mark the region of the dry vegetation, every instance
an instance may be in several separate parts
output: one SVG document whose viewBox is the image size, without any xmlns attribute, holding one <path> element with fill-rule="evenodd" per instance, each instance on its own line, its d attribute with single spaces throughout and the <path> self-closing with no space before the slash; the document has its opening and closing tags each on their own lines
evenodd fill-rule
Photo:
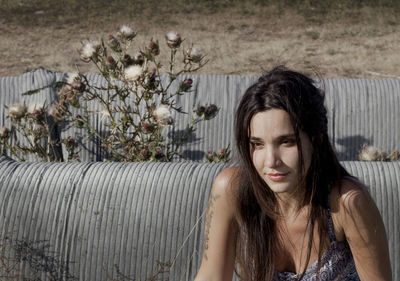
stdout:
<svg viewBox="0 0 400 281">
<path fill-rule="evenodd" d="M 168 0 L 150 1 L 117 1 L 93 0 L 86 1 L 68 0 L 61 1 L 51 0 L 0 0 L 0 52 L 2 56 L 0 64 L 0 76 L 18 75 L 26 71 L 41 67 L 54 71 L 67 72 L 74 71 L 77 67 L 84 71 L 94 72 L 95 70 L 79 60 L 77 50 L 84 39 L 98 39 L 114 32 L 118 25 L 127 24 L 134 28 L 138 33 L 136 48 L 145 47 L 151 38 L 158 39 L 163 47 L 165 33 L 171 30 L 177 31 L 186 39 L 185 44 L 195 43 L 208 54 L 209 64 L 202 69 L 202 73 L 253 75 L 278 64 L 285 64 L 304 71 L 316 71 L 324 77 L 400 77 L 400 26 L 399 5 L 382 0 L 376 4 L 367 6 L 359 1 L 344 0 L 338 1 L 300 1 L 288 0 L 280 5 L 250 1 L 207 0 L 201 1 Z"/>
</svg>

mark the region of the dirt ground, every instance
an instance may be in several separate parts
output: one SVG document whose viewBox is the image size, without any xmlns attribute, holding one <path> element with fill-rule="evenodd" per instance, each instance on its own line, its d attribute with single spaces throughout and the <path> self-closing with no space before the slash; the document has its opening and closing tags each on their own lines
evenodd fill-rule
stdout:
<svg viewBox="0 0 400 281">
<path fill-rule="evenodd" d="M 99 16 L 94 12 L 78 19 L 60 16 L 54 20 L 46 20 L 46 10 L 31 11 L 30 21 L 19 22 L 15 20 L 9 21 L 5 18 L 0 18 L 0 55 L 0 76 L 14 76 L 39 67 L 55 71 L 66 72 L 76 71 L 77 67 L 84 72 L 95 72 L 94 67 L 81 61 L 77 51 L 84 39 L 97 40 L 115 32 L 118 25 L 127 24 L 139 33 L 135 41 L 135 48 L 142 48 L 152 39 L 159 40 L 162 52 L 161 56 L 168 57 L 164 34 L 172 30 L 179 32 L 185 39 L 184 44 L 188 46 L 193 43 L 206 53 L 209 62 L 199 73 L 257 75 L 278 64 L 284 64 L 298 70 L 315 72 L 324 77 L 377 77 L 400 78 L 400 24 L 395 15 L 389 11 L 377 12 L 372 9 L 366 9 L 336 16 L 313 15 L 313 11 L 306 13 L 298 13 L 293 10 L 282 10 L 248 5 L 204 13 L 195 12 L 155 13 L 156 7 L 139 15 L 108 17 Z"/>
</svg>

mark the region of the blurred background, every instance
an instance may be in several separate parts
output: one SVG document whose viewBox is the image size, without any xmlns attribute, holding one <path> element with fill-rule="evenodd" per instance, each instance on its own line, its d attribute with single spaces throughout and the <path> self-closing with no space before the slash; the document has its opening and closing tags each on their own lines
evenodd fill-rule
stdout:
<svg viewBox="0 0 400 281">
<path fill-rule="evenodd" d="M 221 74 L 257 75 L 278 64 L 284 64 L 298 70 L 315 72 L 324 77 L 361 77 L 400 78 L 400 0 L 283 0 L 279 1 L 267 0 L 206 0 L 188 1 L 182 0 L 133 0 L 85 0 L 0 0 L 0 76 L 14 76 L 41 67 L 49 70 L 61 72 L 72 72 L 78 69 L 84 72 L 97 72 L 91 64 L 86 64 L 79 59 L 78 50 L 84 40 L 107 40 L 108 34 L 115 34 L 118 27 L 125 24 L 133 28 L 138 34 L 134 41 L 133 49 L 143 49 L 151 39 L 160 41 L 161 57 L 168 59 L 168 49 L 165 44 L 164 35 L 169 31 L 176 31 L 185 39 L 184 43 L 188 46 L 195 45 L 207 54 L 209 62 L 199 73 Z"/>
</svg>

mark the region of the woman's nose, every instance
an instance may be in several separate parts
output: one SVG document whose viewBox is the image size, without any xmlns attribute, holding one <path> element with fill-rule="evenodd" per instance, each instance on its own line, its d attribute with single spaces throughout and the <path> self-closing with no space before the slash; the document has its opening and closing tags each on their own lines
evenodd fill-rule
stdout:
<svg viewBox="0 0 400 281">
<path fill-rule="evenodd" d="M 271 148 L 266 150 L 265 161 L 265 166 L 269 168 L 274 168 L 280 165 L 281 164 L 281 160 L 280 159 L 279 154 L 276 150 Z"/>
</svg>

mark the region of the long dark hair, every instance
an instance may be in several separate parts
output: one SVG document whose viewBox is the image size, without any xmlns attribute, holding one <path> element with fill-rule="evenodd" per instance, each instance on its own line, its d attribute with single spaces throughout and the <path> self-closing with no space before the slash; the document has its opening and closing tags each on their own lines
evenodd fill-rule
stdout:
<svg viewBox="0 0 400 281">
<path fill-rule="evenodd" d="M 300 73 L 281 67 L 277 67 L 264 76 L 260 77 L 258 81 L 247 89 L 237 109 L 235 123 L 235 132 L 237 147 L 241 163 L 238 176 L 239 186 L 237 194 L 239 204 L 238 219 L 240 228 L 237 244 L 237 259 L 240 268 L 239 275 L 246 281 L 273 280 L 275 264 L 275 255 L 280 251 L 278 235 L 275 222 L 280 216 L 275 195 L 265 182 L 258 174 L 252 162 L 249 131 L 251 118 L 257 113 L 272 109 L 282 109 L 288 113 L 296 136 L 297 147 L 301 147 L 300 131 L 304 131 L 311 141 L 313 149 L 309 170 L 305 172 L 302 150 L 298 148 L 300 169 L 299 182 L 304 189 L 303 206 L 310 205 L 310 214 L 308 222 L 309 239 L 306 263 L 300 279 L 304 276 L 307 265 L 310 259 L 313 237 L 313 229 L 317 223 L 320 237 L 318 260 L 318 272 L 323 249 L 327 248 L 327 215 L 329 188 L 332 183 L 348 174 L 340 164 L 329 140 L 327 130 L 327 111 L 324 105 L 324 92 L 316 87 L 312 79 Z"/>
</svg>

